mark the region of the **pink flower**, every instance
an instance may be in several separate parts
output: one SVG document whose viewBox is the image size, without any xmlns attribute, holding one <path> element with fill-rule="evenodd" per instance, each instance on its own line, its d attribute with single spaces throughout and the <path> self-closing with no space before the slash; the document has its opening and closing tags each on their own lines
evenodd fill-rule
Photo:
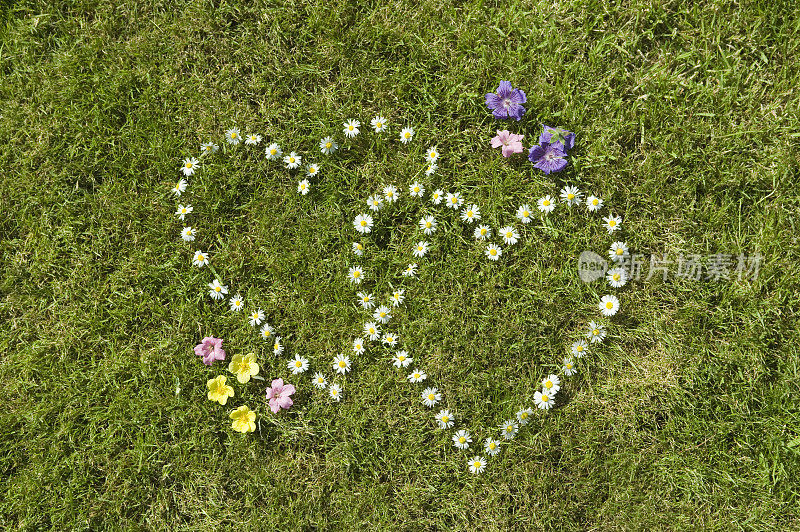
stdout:
<svg viewBox="0 0 800 532">
<path fill-rule="evenodd" d="M 270 407 L 273 413 L 277 413 L 282 408 L 287 410 L 294 404 L 290 396 L 296 392 L 295 387 L 290 384 L 284 384 L 283 380 L 279 378 L 272 381 L 271 387 L 266 389 L 266 396 L 269 401 Z"/>
<path fill-rule="evenodd" d="M 497 130 L 497 135 L 491 141 L 492 148 L 497 148 L 502 146 L 502 155 L 505 157 L 509 157 L 514 154 L 523 152 L 523 147 L 521 142 L 524 136 L 511 133 L 507 130 L 502 130 L 504 131 Z"/>
<path fill-rule="evenodd" d="M 223 340 L 221 338 L 209 337 L 205 337 L 194 349 L 195 355 L 203 357 L 203 363 L 209 366 L 211 366 L 215 360 L 224 360 L 226 355 L 226 354 L 222 347 Z"/>
</svg>

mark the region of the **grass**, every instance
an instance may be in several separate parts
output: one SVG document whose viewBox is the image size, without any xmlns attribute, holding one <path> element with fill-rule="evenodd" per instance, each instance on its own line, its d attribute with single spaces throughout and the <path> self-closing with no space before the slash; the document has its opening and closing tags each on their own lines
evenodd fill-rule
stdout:
<svg viewBox="0 0 800 532">
<path fill-rule="evenodd" d="M 480 3 L 422 2 L 215 2 L 4 2 L 0 22 L 0 257 L 0 374 L 6 406 L 0 415 L 1 521 L 7 529 L 478 529 L 483 530 L 800 529 L 796 477 L 800 474 L 797 359 L 798 229 L 798 20 L 793 2 L 601 1 Z M 337 406 L 323 400 L 300 378 L 299 407 L 277 418 L 266 411 L 262 382 L 237 385 L 234 406 L 245 402 L 260 411 L 260 432 L 244 437 L 229 430 L 226 409 L 205 400 L 205 380 L 224 370 L 203 368 L 190 349 L 205 334 L 224 336 L 230 353 L 259 352 L 263 377 L 286 376 L 282 360 L 269 356 L 248 325 L 203 294 L 210 273 L 190 267 L 169 191 L 181 160 L 233 124 L 308 154 L 348 116 L 368 121 L 376 112 L 419 129 L 419 141 L 404 150 L 365 134 L 333 159 L 308 198 L 296 195 L 296 177 L 251 150 L 226 148 L 191 181 L 199 238 L 224 281 L 261 306 L 286 339 L 289 353 L 303 353 L 318 367 L 347 346 L 363 319 L 342 274 L 353 262 L 351 221 L 368 194 L 389 181 L 405 188 L 415 177 L 424 147 L 437 143 L 444 155 L 442 170 L 425 184 L 464 192 L 494 226 L 509 221 L 514 207 L 571 183 L 602 196 L 625 220 L 625 240 L 640 253 L 760 253 L 765 259 L 756 282 L 716 282 L 675 279 L 634 282 L 619 291 L 623 306 L 604 348 L 585 358 L 552 412 L 537 417 L 479 478 L 466 473 L 464 462 L 400 373 L 386 364 L 386 351 L 372 348 L 345 380 L 346 399 Z M 443 215 L 434 248 L 395 323 L 404 340 L 477 440 L 531 399 L 542 373 L 557 370 L 568 343 L 596 312 L 592 303 L 605 289 L 577 280 L 575 262 L 584 248 L 604 252 L 610 238 L 588 216 L 552 215 L 553 232 L 527 227 L 518 248 L 491 266 L 453 215 Z M 488 116 L 481 99 L 501 79 L 510 79 L 528 93 L 528 115 L 510 127 L 535 140 L 541 122 L 560 125 L 579 133 L 568 169 L 550 179 L 487 148 L 500 123 Z M 364 265 L 376 274 L 376 294 L 403 281 L 389 274 L 405 266 L 419 216 L 431 208 L 404 201 L 382 223 Z"/>
</svg>

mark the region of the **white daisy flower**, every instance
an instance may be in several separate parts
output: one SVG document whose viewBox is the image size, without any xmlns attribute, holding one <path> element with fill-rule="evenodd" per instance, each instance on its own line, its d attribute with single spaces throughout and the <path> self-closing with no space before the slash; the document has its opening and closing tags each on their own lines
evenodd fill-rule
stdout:
<svg viewBox="0 0 800 532">
<path fill-rule="evenodd" d="M 531 219 L 531 212 L 530 207 L 526 204 L 525 204 L 517 208 L 516 217 L 524 224 L 530 223 Z"/>
<path fill-rule="evenodd" d="M 472 223 L 477 221 L 481 219 L 480 211 L 477 205 L 472 204 L 461 211 L 461 220 L 467 223 Z"/>
<path fill-rule="evenodd" d="M 236 312 L 243 310 L 243 298 L 238 294 L 229 299 L 230 310 Z"/>
<path fill-rule="evenodd" d="M 427 166 L 427 167 L 425 171 L 426 176 L 430 176 L 434 174 L 438 168 L 438 166 L 436 163 L 432 163 Z"/>
<path fill-rule="evenodd" d="M 342 387 L 338 384 L 332 383 L 329 388 L 329 394 L 332 399 L 337 402 L 341 401 L 342 391 Z"/>
<path fill-rule="evenodd" d="M 426 388 L 421 395 L 422 401 L 424 405 L 430 408 L 436 405 L 441 399 L 441 393 L 435 388 Z"/>
<path fill-rule="evenodd" d="M 369 309 L 373 307 L 374 303 L 372 294 L 364 292 L 359 292 L 357 295 L 359 302 L 364 309 Z"/>
<path fill-rule="evenodd" d="M 371 215 L 367 214 L 358 214 L 354 220 L 353 223 L 355 230 L 363 234 L 371 232 L 373 225 L 373 219 Z"/>
<path fill-rule="evenodd" d="M 187 215 L 194 211 L 192 205 L 179 205 L 177 210 L 175 214 L 177 215 L 180 220 L 184 220 L 186 215 Z"/>
<path fill-rule="evenodd" d="M 420 229 L 427 235 L 431 235 L 436 231 L 437 227 L 437 223 L 434 216 L 426 216 L 420 219 L 419 224 Z"/>
<path fill-rule="evenodd" d="M 302 161 L 302 157 L 298 155 L 294 152 L 290 152 L 290 154 L 284 157 L 283 160 L 286 165 L 286 169 L 294 169 L 299 167 Z"/>
<path fill-rule="evenodd" d="M 418 266 L 417 263 L 409 263 L 404 271 L 403 271 L 402 275 L 405 277 L 416 277 L 416 274 Z"/>
<path fill-rule="evenodd" d="M 360 131 L 359 127 L 361 125 L 359 121 L 351 119 L 344 123 L 343 133 L 347 138 L 352 138 L 358 135 Z"/>
<path fill-rule="evenodd" d="M 195 241 L 196 229 L 189 226 L 188 227 L 184 227 L 181 233 L 181 236 L 184 241 Z"/>
<path fill-rule="evenodd" d="M 474 231 L 474 237 L 478 240 L 484 241 L 492 237 L 492 232 L 491 228 L 487 225 L 479 225 Z"/>
<path fill-rule="evenodd" d="M 485 470 L 487 463 L 483 457 L 479 456 L 475 456 L 468 460 L 468 467 L 470 472 L 474 474 L 481 474 Z"/>
<path fill-rule="evenodd" d="M 312 163 L 307 166 L 306 170 L 309 177 L 313 177 L 319 173 L 319 165 L 316 163 Z"/>
<path fill-rule="evenodd" d="M 363 278 L 363 270 L 361 266 L 355 266 L 349 268 L 348 273 L 348 278 L 352 283 L 356 284 L 360 284 Z"/>
<path fill-rule="evenodd" d="M 609 256 L 612 261 L 617 262 L 623 262 L 630 256 L 629 249 L 625 242 L 616 241 L 612 243 L 609 249 Z"/>
<path fill-rule="evenodd" d="M 402 289 L 398 289 L 392 293 L 391 298 L 392 303 L 394 307 L 399 307 L 403 303 L 405 299 L 404 290 Z"/>
<path fill-rule="evenodd" d="M 177 196 L 180 196 L 182 193 L 186 191 L 188 184 L 187 180 L 181 179 L 174 185 L 173 189 L 173 193 Z"/>
<path fill-rule="evenodd" d="M 402 351 L 397 351 L 395 355 L 391 360 L 394 366 L 398 368 L 404 368 L 408 366 L 413 362 L 413 358 L 409 356 L 407 351 L 401 350 Z"/>
<path fill-rule="evenodd" d="M 461 429 L 455 433 L 452 437 L 455 447 L 462 449 L 467 449 L 472 441 L 471 435 L 467 430 Z"/>
<path fill-rule="evenodd" d="M 213 299 L 217 300 L 224 299 L 224 296 L 228 294 L 228 289 L 227 285 L 222 285 L 218 279 L 215 279 L 213 282 L 208 284 L 209 288 L 209 296 Z"/>
<path fill-rule="evenodd" d="M 359 355 L 363 354 L 365 350 L 364 344 L 364 340 L 361 338 L 357 338 L 353 340 L 353 348 L 354 354 Z"/>
<path fill-rule="evenodd" d="M 215 153 L 219 150 L 219 146 L 211 141 L 201 144 L 201 155 L 205 155 Z"/>
<path fill-rule="evenodd" d="M 429 243 L 425 241 L 419 241 L 415 246 L 413 251 L 413 255 L 417 257 L 424 257 L 429 249 Z"/>
<path fill-rule="evenodd" d="M 409 192 L 412 197 L 417 197 L 421 198 L 425 191 L 425 187 L 420 183 L 415 181 L 409 188 Z"/>
<path fill-rule="evenodd" d="M 399 198 L 399 193 L 397 189 L 394 185 L 388 185 L 383 188 L 383 192 L 384 200 L 388 203 L 393 203 Z"/>
<path fill-rule="evenodd" d="M 584 340 L 578 340 L 572 344 L 570 349 L 572 354 L 578 358 L 582 358 L 584 354 L 588 352 L 588 343 Z"/>
<path fill-rule="evenodd" d="M 332 364 L 334 371 L 341 374 L 345 374 L 350 371 L 351 367 L 350 359 L 346 355 L 338 354 L 334 359 Z"/>
<path fill-rule="evenodd" d="M 433 204 L 438 205 L 442 203 L 444 193 L 442 190 L 438 189 L 431 194 L 431 200 Z"/>
<path fill-rule="evenodd" d="M 266 147 L 265 152 L 266 158 L 269 160 L 274 160 L 279 159 L 282 155 L 282 151 L 278 144 L 273 143 Z"/>
<path fill-rule="evenodd" d="M 575 374 L 576 370 L 574 365 L 574 361 L 570 358 L 565 358 L 563 363 L 562 370 L 565 376 L 571 376 Z"/>
<path fill-rule="evenodd" d="M 368 198 L 368 206 L 372 211 L 376 212 L 380 210 L 383 206 L 383 196 L 376 194 Z"/>
<path fill-rule="evenodd" d="M 525 408 L 520 410 L 516 413 L 516 417 L 520 426 L 524 426 L 530 421 L 530 417 L 533 413 L 533 410 L 529 408 Z"/>
<path fill-rule="evenodd" d="M 549 395 L 555 396 L 560 389 L 560 380 L 557 375 L 551 374 L 547 378 L 543 379 L 542 383 L 542 387 L 543 391 Z"/>
<path fill-rule="evenodd" d="M 417 383 L 422 382 L 428 377 L 422 370 L 416 369 L 411 373 L 407 377 L 410 383 Z"/>
<path fill-rule="evenodd" d="M 201 267 L 209 263 L 208 255 L 199 250 L 194 253 L 192 264 Z"/>
<path fill-rule="evenodd" d="M 284 345 L 282 344 L 282 340 L 281 336 L 276 336 L 274 340 L 273 347 L 273 354 L 276 356 L 280 356 L 284 351 Z"/>
<path fill-rule="evenodd" d="M 543 392 L 537 391 L 534 395 L 534 399 L 535 403 L 539 409 L 547 410 L 551 408 L 554 404 L 553 397 Z"/>
<path fill-rule="evenodd" d="M 591 320 L 589 324 L 589 329 L 587 333 L 587 339 L 589 339 L 591 343 L 601 343 L 605 339 L 606 333 L 605 326 L 597 323 Z"/>
<path fill-rule="evenodd" d="M 436 146 L 428 148 L 425 158 L 426 162 L 431 163 L 436 163 L 440 155 L 438 151 Z"/>
<path fill-rule="evenodd" d="M 378 340 L 380 337 L 380 327 L 376 323 L 372 322 L 366 322 L 363 329 L 365 335 L 372 341 Z"/>
<path fill-rule="evenodd" d="M 567 186 L 561 189 L 560 196 L 562 201 L 571 207 L 572 206 L 579 204 L 582 198 L 582 194 L 577 187 L 571 186 Z"/>
<path fill-rule="evenodd" d="M 363 256 L 364 252 L 364 247 L 362 243 L 358 242 L 353 242 L 352 247 L 353 253 L 357 256 Z"/>
<path fill-rule="evenodd" d="M 338 149 L 338 145 L 331 136 L 323 138 L 320 142 L 320 149 L 322 153 L 326 155 L 330 155 Z"/>
<path fill-rule="evenodd" d="M 327 386 L 327 382 L 323 374 L 319 372 L 314 374 L 312 379 L 312 383 L 315 387 L 319 389 L 323 389 Z"/>
<path fill-rule="evenodd" d="M 487 438 L 484 444 L 484 449 L 488 455 L 493 456 L 500 452 L 500 442 L 491 438 Z"/>
<path fill-rule="evenodd" d="M 455 192 L 456 193 L 447 193 L 446 198 L 446 205 L 452 209 L 456 210 L 460 208 L 464 202 L 459 193 Z"/>
<path fill-rule="evenodd" d="M 409 127 L 406 127 L 401 130 L 400 137 L 400 141 L 405 144 L 406 144 L 412 140 L 415 133 L 413 128 Z"/>
<path fill-rule="evenodd" d="M 609 234 L 613 233 L 620 228 L 622 222 L 622 218 L 618 216 L 610 215 L 607 217 L 603 218 L 604 224 Z"/>
<path fill-rule="evenodd" d="M 257 134 L 249 134 L 246 139 L 245 142 L 246 145 L 257 145 L 261 142 L 262 138 L 261 135 Z"/>
<path fill-rule="evenodd" d="M 298 182 L 298 192 L 302 195 L 307 195 L 310 189 L 310 184 L 308 180 L 309 179 L 304 179 Z"/>
<path fill-rule="evenodd" d="M 393 348 L 397 343 L 399 339 L 399 335 L 394 333 L 384 333 L 381 341 L 385 344 Z"/>
<path fill-rule="evenodd" d="M 485 252 L 486 256 L 491 260 L 496 261 L 502 256 L 502 248 L 494 244 L 490 244 L 486 246 Z"/>
<path fill-rule="evenodd" d="M 518 232 L 514 228 L 510 226 L 506 226 L 499 230 L 499 235 L 501 235 L 505 244 L 508 245 L 512 245 L 517 243 L 520 236 Z"/>
<path fill-rule="evenodd" d="M 601 312 L 604 316 L 613 316 L 618 312 L 620 305 L 619 299 L 613 295 L 604 295 L 601 299 L 599 304 L 599 308 Z"/>
<path fill-rule="evenodd" d="M 603 200 L 600 198 L 593 195 L 588 196 L 586 201 L 587 209 L 591 212 L 595 212 L 601 209 L 603 205 Z"/>
<path fill-rule="evenodd" d="M 550 213 L 554 210 L 555 206 L 555 202 L 551 196 L 547 195 L 538 200 L 537 206 L 540 211 L 544 213 Z"/>
<path fill-rule="evenodd" d="M 445 429 L 453 427 L 455 420 L 455 418 L 449 410 L 442 410 L 436 415 L 436 419 L 440 428 Z"/>
<path fill-rule="evenodd" d="M 241 133 L 239 129 L 234 127 L 226 131 L 226 140 L 229 144 L 234 145 L 238 145 L 241 141 Z"/>
<path fill-rule="evenodd" d="M 304 372 L 308 369 L 309 365 L 309 361 L 305 358 L 299 355 L 295 355 L 293 360 L 288 361 L 287 368 L 294 374 L 299 374 Z"/>
<path fill-rule="evenodd" d="M 373 128 L 375 133 L 380 133 L 386 131 L 388 127 L 387 121 L 383 116 L 378 115 L 373 118 L 370 123 Z"/>
<path fill-rule="evenodd" d="M 391 312 L 390 308 L 384 305 L 379 305 L 381 306 L 377 307 L 373 313 L 373 318 L 377 321 L 382 324 L 386 324 L 390 321 L 391 317 Z"/>
<path fill-rule="evenodd" d="M 502 435 L 504 439 L 508 440 L 512 440 L 516 435 L 519 429 L 519 425 L 516 421 L 512 420 L 508 420 L 500 425 L 500 430 Z"/>
<path fill-rule="evenodd" d="M 607 273 L 607 279 L 610 285 L 614 288 L 619 288 L 623 286 L 627 283 L 628 278 L 626 270 L 618 267 L 610 269 Z"/>
<path fill-rule="evenodd" d="M 250 317 L 249 322 L 251 326 L 257 326 L 261 324 L 265 317 L 264 312 L 260 309 L 259 309 L 251 313 Z"/>
<path fill-rule="evenodd" d="M 260 330 L 260 334 L 262 338 L 266 341 L 271 341 L 274 337 L 275 329 L 268 323 L 264 323 Z"/>
<path fill-rule="evenodd" d="M 185 176 L 192 176 L 199 167 L 200 162 L 197 158 L 192 157 L 184 159 L 181 170 Z"/>
</svg>

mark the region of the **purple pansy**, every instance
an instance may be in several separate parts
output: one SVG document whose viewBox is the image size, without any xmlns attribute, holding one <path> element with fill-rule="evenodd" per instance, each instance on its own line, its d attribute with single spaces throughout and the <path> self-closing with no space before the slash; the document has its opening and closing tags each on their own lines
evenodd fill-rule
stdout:
<svg viewBox="0 0 800 532">
<path fill-rule="evenodd" d="M 501 81 L 495 93 L 488 93 L 485 98 L 487 107 L 493 111 L 493 116 L 499 119 L 514 118 L 519 121 L 527 110 L 520 104 L 526 103 L 526 94 L 520 89 L 514 89 L 509 81 Z"/>
<path fill-rule="evenodd" d="M 225 359 L 226 354 L 222 347 L 223 340 L 221 338 L 209 337 L 205 337 L 194 349 L 195 355 L 203 357 L 203 363 L 209 366 L 211 366 L 216 359 L 221 361 Z"/>
<path fill-rule="evenodd" d="M 567 165 L 566 154 L 560 143 L 551 144 L 546 142 L 543 142 L 538 145 L 530 148 L 528 159 L 538 168 L 547 174 L 561 171 Z"/>
<path fill-rule="evenodd" d="M 269 401 L 270 407 L 273 413 L 277 413 L 281 408 L 288 409 L 294 404 L 290 396 L 296 392 L 294 385 L 288 384 L 284 384 L 283 380 L 280 378 L 272 381 L 271 385 L 272 386 L 266 389 L 266 396 Z"/>
<path fill-rule="evenodd" d="M 575 133 L 566 130 L 561 128 L 555 128 L 545 125 L 544 126 L 544 131 L 540 135 L 539 140 L 539 144 L 546 143 L 560 145 L 562 150 L 566 152 L 574 147 Z"/>
</svg>

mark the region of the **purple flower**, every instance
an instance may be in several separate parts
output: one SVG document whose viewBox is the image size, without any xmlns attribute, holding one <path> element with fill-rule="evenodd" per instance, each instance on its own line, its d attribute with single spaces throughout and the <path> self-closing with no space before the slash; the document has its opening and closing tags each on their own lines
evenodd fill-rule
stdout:
<svg viewBox="0 0 800 532">
<path fill-rule="evenodd" d="M 538 145 L 530 148 L 528 159 L 538 168 L 547 174 L 561 171 L 567 165 L 566 154 L 563 150 L 561 145 L 557 143 L 553 144 L 543 142 Z"/>
<path fill-rule="evenodd" d="M 502 130 L 504 131 L 497 130 L 497 136 L 491 139 L 491 145 L 494 149 L 502 146 L 502 155 L 505 157 L 509 157 L 516 153 L 522 153 L 523 147 L 521 142 L 524 136 L 511 133 L 507 130 Z"/>
<path fill-rule="evenodd" d="M 294 404 L 290 396 L 296 392 L 295 387 L 290 384 L 284 384 L 283 380 L 279 378 L 272 381 L 271 385 L 272 386 L 266 389 L 266 396 L 269 401 L 270 407 L 273 413 L 277 413 L 282 408 L 287 410 Z"/>
<path fill-rule="evenodd" d="M 561 128 L 555 128 L 545 125 L 544 126 L 544 130 L 542 134 L 540 134 L 539 140 L 539 144 L 545 143 L 556 144 L 560 144 L 563 151 L 571 150 L 574 145 L 575 137 L 575 133 L 566 130 Z"/>
<path fill-rule="evenodd" d="M 501 81 L 495 93 L 488 93 L 485 97 L 487 107 L 493 111 L 493 116 L 498 119 L 515 118 L 518 122 L 525 113 L 525 109 L 521 104 L 526 102 L 526 95 L 522 90 L 513 88 L 510 82 L 506 81 Z"/>
<path fill-rule="evenodd" d="M 209 366 L 211 366 L 216 359 L 221 361 L 225 359 L 226 354 L 222 347 L 223 340 L 221 338 L 209 337 L 205 337 L 194 349 L 195 355 L 203 357 L 203 363 Z"/>
</svg>

